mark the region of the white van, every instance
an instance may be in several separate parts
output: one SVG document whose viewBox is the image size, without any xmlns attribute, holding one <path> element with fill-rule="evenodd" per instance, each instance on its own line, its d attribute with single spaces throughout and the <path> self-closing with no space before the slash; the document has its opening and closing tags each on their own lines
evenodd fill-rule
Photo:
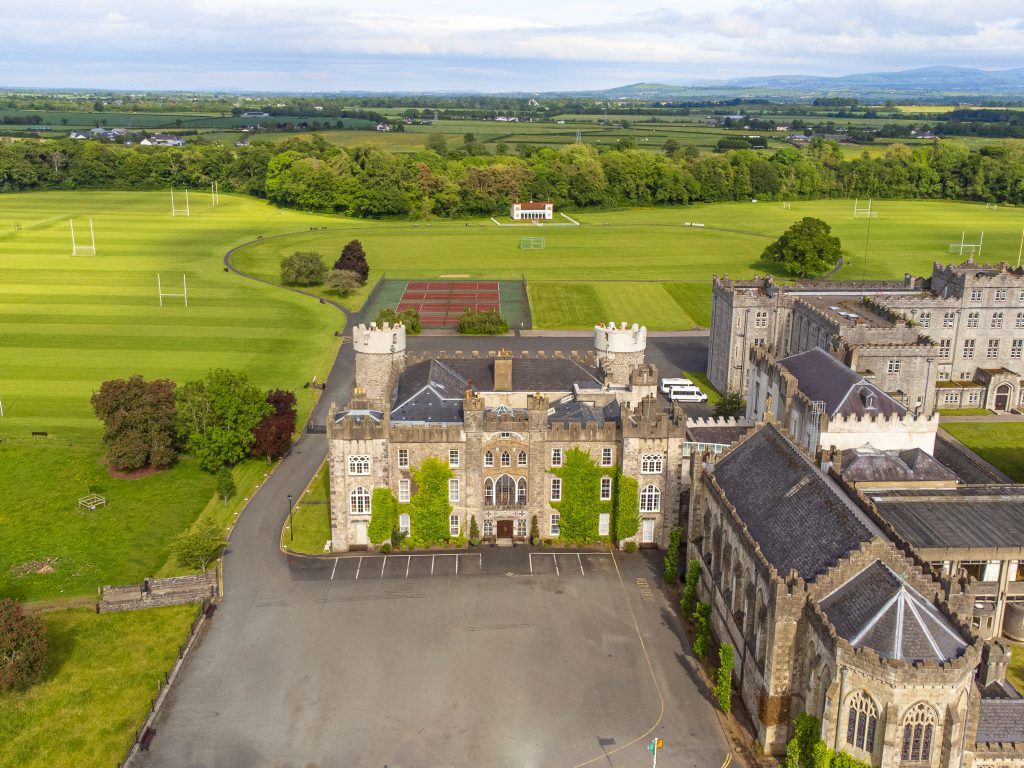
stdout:
<svg viewBox="0 0 1024 768">
<path fill-rule="evenodd" d="M 676 386 L 671 388 L 668 394 L 670 401 L 687 402 L 694 402 L 699 403 L 706 402 L 708 398 L 707 394 L 703 393 L 701 389 L 695 385 Z"/>
<path fill-rule="evenodd" d="M 660 385 L 660 392 L 664 394 L 668 394 L 672 388 L 679 387 L 693 386 L 693 382 L 691 380 L 684 378 L 662 378 Z"/>
</svg>

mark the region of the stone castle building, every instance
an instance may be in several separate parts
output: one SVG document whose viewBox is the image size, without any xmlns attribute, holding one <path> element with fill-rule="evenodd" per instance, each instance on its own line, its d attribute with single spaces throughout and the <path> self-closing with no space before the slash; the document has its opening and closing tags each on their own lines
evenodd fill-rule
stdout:
<svg viewBox="0 0 1024 768">
<path fill-rule="evenodd" d="M 569 449 L 583 449 L 608 474 L 600 477 L 599 499 L 610 500 L 615 472 L 637 479 L 640 525 L 632 540 L 641 546 L 664 546 L 670 529 L 678 525 L 683 488 L 686 421 L 682 407 L 663 409 L 657 398 L 658 370 L 645 362 L 647 329 L 624 324 L 595 327 L 594 348 L 586 353 L 518 356 L 500 349 L 487 355 L 408 355 L 404 326 L 357 326 L 352 334 L 356 360 L 356 390 L 349 404 L 331 407 L 328 424 L 333 549 L 340 551 L 368 548 L 373 489 L 388 488 L 396 495 L 400 513 L 414 491 L 414 471 L 426 458 L 440 458 L 449 468 L 450 533 L 454 537 L 467 534 L 473 516 L 483 539 L 507 543 L 528 539 L 532 517 L 536 516 L 540 538 L 558 538 L 560 515 L 550 503 L 562 500 L 561 480 L 548 470 L 562 466 Z M 599 522 L 600 535 L 610 535 L 607 513 Z M 402 515 L 398 528 L 408 530 L 409 517 Z"/>
<path fill-rule="evenodd" d="M 698 598 L 712 606 L 712 630 L 735 649 L 734 681 L 766 752 L 782 756 L 796 715 L 805 711 L 818 719 L 825 744 L 880 768 L 1024 766 L 1024 699 L 1004 678 L 1011 650 L 1001 641 L 986 643 L 972 631 L 973 582 L 966 578 L 941 578 L 913 553 L 892 541 L 866 506 L 867 499 L 839 475 L 840 451 L 819 452 L 816 458 L 802 448 L 769 416 L 721 455 L 692 455 L 687 554 L 701 564 Z"/>
<path fill-rule="evenodd" d="M 981 265 L 969 260 L 959 265 L 934 264 L 930 278 L 906 275 L 903 281 L 858 282 L 806 281 L 780 286 L 769 276 L 746 281 L 714 277 L 708 375 L 716 388 L 746 391 L 750 368 L 750 349 L 770 345 L 781 358 L 821 347 L 914 412 L 929 415 L 936 408 L 981 407 L 1004 411 L 1024 404 L 1022 382 L 1024 347 L 1024 269 L 998 265 Z"/>
</svg>

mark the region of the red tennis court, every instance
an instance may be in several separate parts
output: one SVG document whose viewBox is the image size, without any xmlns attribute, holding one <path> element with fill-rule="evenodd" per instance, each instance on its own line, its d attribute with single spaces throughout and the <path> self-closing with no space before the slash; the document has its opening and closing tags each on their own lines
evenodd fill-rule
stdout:
<svg viewBox="0 0 1024 768">
<path fill-rule="evenodd" d="M 500 294 L 498 281 L 410 281 L 406 286 L 396 309 L 400 312 L 407 309 L 414 309 L 419 312 L 421 325 L 425 328 L 435 328 L 456 327 L 463 312 L 467 309 L 478 311 L 500 310 Z"/>
</svg>

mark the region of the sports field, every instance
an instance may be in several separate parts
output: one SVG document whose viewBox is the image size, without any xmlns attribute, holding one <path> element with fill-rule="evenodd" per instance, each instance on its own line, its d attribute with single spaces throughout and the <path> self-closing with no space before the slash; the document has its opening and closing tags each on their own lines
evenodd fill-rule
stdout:
<svg viewBox="0 0 1024 768">
<path fill-rule="evenodd" d="M 365 248 L 371 268 L 370 286 L 384 274 L 389 280 L 436 280 L 455 273 L 465 280 L 527 280 L 534 328 L 583 328 L 612 319 L 642 322 L 655 331 L 708 325 L 710 314 L 710 277 L 715 273 L 741 278 L 770 272 L 786 280 L 776 265 L 760 261 L 760 252 L 792 223 L 805 215 L 826 219 L 842 242 L 845 265 L 836 279 L 901 278 L 905 271 L 929 275 L 933 261 L 959 261 L 947 248 L 965 233 L 968 243 L 985 233 L 983 259 L 1016 261 L 1024 219 L 1024 211 L 1005 207 L 989 210 L 984 205 L 934 201 L 892 202 L 874 200 L 875 219 L 853 219 L 853 200 L 794 202 L 786 209 L 779 203 L 729 203 L 676 208 L 573 213 L 583 226 L 538 228 L 545 240 L 545 249 L 519 250 L 520 232 L 485 222 L 382 223 L 335 219 L 328 229 L 260 242 L 237 252 L 236 264 L 274 281 L 281 258 L 297 250 L 315 250 L 332 262 L 348 239 L 358 238 Z M 355 308 L 365 300 L 369 287 L 341 300 Z"/>
</svg>

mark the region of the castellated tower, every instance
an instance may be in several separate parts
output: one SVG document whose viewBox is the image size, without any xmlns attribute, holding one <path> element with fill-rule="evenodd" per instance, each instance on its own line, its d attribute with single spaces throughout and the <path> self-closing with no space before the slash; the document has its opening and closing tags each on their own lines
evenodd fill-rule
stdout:
<svg viewBox="0 0 1024 768">
<path fill-rule="evenodd" d="M 647 328 L 634 323 L 630 328 L 623 322 L 617 327 L 614 321 L 606 326 L 602 324 L 595 326 L 594 345 L 600 367 L 604 371 L 607 383 L 616 385 L 629 386 L 631 372 L 644 364 L 647 339 Z"/>
<path fill-rule="evenodd" d="M 375 322 L 367 326 L 362 323 L 353 329 L 352 342 L 355 354 L 355 386 L 363 388 L 366 397 L 371 403 L 386 406 L 389 400 L 391 386 L 395 375 L 403 370 L 406 347 L 406 330 L 404 325 L 400 323 L 393 325 L 385 323 L 379 329 Z"/>
</svg>

